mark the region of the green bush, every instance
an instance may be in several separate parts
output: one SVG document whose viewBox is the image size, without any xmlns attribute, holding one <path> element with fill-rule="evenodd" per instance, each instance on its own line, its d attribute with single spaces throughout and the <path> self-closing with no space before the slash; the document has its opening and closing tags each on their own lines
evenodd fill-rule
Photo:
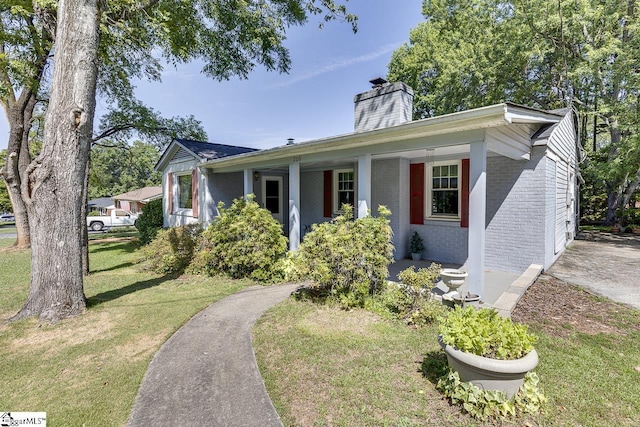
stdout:
<svg viewBox="0 0 640 427">
<path fill-rule="evenodd" d="M 392 260 L 393 248 L 391 242 L 392 232 L 387 218 L 391 213 L 381 205 L 378 210 L 379 217 L 368 216 L 354 220 L 351 206 L 343 205 L 344 214 L 329 222 L 313 225 L 312 230 L 306 234 L 300 247 L 297 265 L 302 275 L 314 281 L 313 288 L 320 293 L 337 301 L 345 307 L 362 307 L 368 295 L 381 291 L 388 274 L 388 266 Z"/>
<path fill-rule="evenodd" d="M 218 205 L 220 214 L 202 235 L 198 243 L 198 252 L 189 268 L 190 272 L 206 273 L 211 275 L 224 274 L 234 278 L 250 278 L 261 282 L 281 280 L 281 272 L 277 268 L 282 265 L 279 261 L 283 258 L 287 251 L 287 239 L 284 237 L 280 223 L 274 219 L 269 211 L 261 207 L 251 198 L 247 200 L 240 198 L 233 201 L 232 205 L 227 210 L 222 203 Z"/>
<path fill-rule="evenodd" d="M 135 225 L 139 232 L 139 240 L 142 245 L 147 245 L 155 238 L 157 233 L 163 226 L 163 211 L 162 198 L 151 201 L 144 206 L 142 213 L 137 219 Z"/>
<path fill-rule="evenodd" d="M 142 248 L 144 267 L 157 273 L 166 274 L 183 273 L 192 260 L 196 243 L 197 237 L 200 233 L 200 229 L 198 225 L 188 225 L 159 231 L 158 232 L 155 239 L 149 244 Z"/>
<path fill-rule="evenodd" d="M 448 371 L 448 374 L 438 379 L 437 388 L 449 398 L 453 404 L 461 405 L 465 411 L 478 420 L 511 418 L 528 414 L 534 414 L 539 413 L 547 400 L 539 387 L 539 378 L 535 372 L 530 372 L 525 375 L 524 383 L 514 397 L 510 400 L 504 392 L 496 390 L 483 390 L 469 382 L 462 382 L 457 372 Z"/>
<path fill-rule="evenodd" d="M 454 310 L 450 311 L 447 316 L 442 319 L 439 328 L 439 332 L 442 337 L 443 342 L 462 351 L 490 358 L 508 360 L 520 358 L 533 350 L 537 337 L 529 333 L 527 325 L 514 323 L 509 319 L 501 318 L 495 310 L 483 308 L 479 310 L 471 305 L 463 309 L 457 306 Z"/>
<path fill-rule="evenodd" d="M 439 275 L 441 265 L 434 263 L 429 267 L 416 270 L 412 266 L 404 270 L 397 276 L 402 283 L 387 282 L 380 293 L 369 298 L 365 303 L 365 308 L 378 314 L 387 319 L 396 319 L 418 327 L 434 322 L 446 313 L 446 309 L 440 301 L 436 300 L 431 292 Z"/>
</svg>

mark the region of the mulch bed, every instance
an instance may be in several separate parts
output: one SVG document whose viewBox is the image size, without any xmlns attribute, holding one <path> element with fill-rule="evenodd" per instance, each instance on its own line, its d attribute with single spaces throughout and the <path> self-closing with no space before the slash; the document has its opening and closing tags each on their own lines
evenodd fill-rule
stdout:
<svg viewBox="0 0 640 427">
<path fill-rule="evenodd" d="M 516 306 L 511 316 L 514 321 L 538 327 L 550 335 L 565 337 L 574 332 L 579 332 L 588 334 L 609 333 L 624 335 L 633 330 L 640 330 L 640 312 L 604 298 L 593 295 L 578 287 L 548 275 L 543 274 L 538 279 L 526 292 Z"/>
</svg>

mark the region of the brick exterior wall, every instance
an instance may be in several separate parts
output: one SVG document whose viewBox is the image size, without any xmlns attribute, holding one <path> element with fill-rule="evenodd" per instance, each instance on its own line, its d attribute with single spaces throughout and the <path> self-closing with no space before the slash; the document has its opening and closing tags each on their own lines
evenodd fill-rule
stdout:
<svg viewBox="0 0 640 427">
<path fill-rule="evenodd" d="M 373 215 L 377 215 L 377 209 L 379 205 L 384 205 L 391 211 L 390 224 L 393 231 L 393 240 L 395 248 L 394 258 L 399 259 L 405 258 L 408 254 L 409 234 L 409 160 L 401 158 L 372 161 L 372 205 L 370 209 Z"/>
<path fill-rule="evenodd" d="M 311 171 L 307 172 L 301 172 L 300 177 L 301 181 L 300 196 L 300 206 L 301 234 L 303 238 L 305 233 L 314 223 L 321 223 L 330 220 L 330 218 L 325 218 L 323 214 L 323 189 L 324 181 L 323 171 Z"/>
<path fill-rule="evenodd" d="M 545 147 L 533 147 L 530 161 L 517 161 L 502 157 L 488 157 L 487 162 L 487 223 L 485 249 L 485 268 L 513 272 L 522 272 L 532 263 L 545 264 L 545 242 L 549 231 L 545 226 L 547 211 L 547 175 L 545 157 Z"/>
<path fill-rule="evenodd" d="M 217 207 L 218 203 L 222 201 L 225 205 L 225 207 L 229 207 L 234 199 L 244 196 L 244 180 L 242 171 L 232 173 L 209 173 L 207 177 L 207 185 L 209 189 L 208 202 L 206 207 L 208 218 L 212 219 L 219 214 Z"/>
</svg>

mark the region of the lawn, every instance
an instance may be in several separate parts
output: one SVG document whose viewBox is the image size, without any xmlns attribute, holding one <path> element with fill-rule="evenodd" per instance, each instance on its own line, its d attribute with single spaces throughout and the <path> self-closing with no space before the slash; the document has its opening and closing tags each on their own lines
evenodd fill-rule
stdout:
<svg viewBox="0 0 640 427">
<path fill-rule="evenodd" d="M 90 244 L 92 273 L 86 280 L 85 291 L 90 304 L 87 314 L 52 325 L 42 324 L 33 319 L 0 326 L 0 371 L 3 377 L 0 392 L 0 410 L 47 412 L 49 426 L 124 426 L 148 363 L 161 344 L 190 317 L 213 302 L 246 286 L 246 282 L 185 276 L 178 278 L 141 272 L 134 262 L 138 255 L 135 240 L 105 241 Z M 268 311 L 257 323 L 253 333 L 255 352 L 266 386 L 285 426 L 393 426 L 432 425 L 473 426 L 480 424 L 450 405 L 435 388 L 436 374 L 446 363 L 436 341 L 436 327 L 409 328 L 362 310 L 347 311 L 290 299 Z M 569 286 L 561 296 L 558 283 L 538 281 L 517 307 L 518 316 L 541 338 L 537 346 L 541 361 L 537 369 L 548 401 L 544 414 L 510 422 L 505 425 L 561 425 L 606 426 L 636 425 L 640 415 L 640 313 Z M 29 251 L 4 250 L 13 239 L 0 239 L 0 318 L 8 318 L 18 310 L 27 296 L 29 279 Z"/>
<path fill-rule="evenodd" d="M 285 425 L 322 426 L 367 426 L 482 425 L 449 404 L 435 388 L 435 376 L 446 362 L 436 341 L 437 328 L 414 329 L 385 321 L 363 310 L 348 311 L 320 306 L 308 302 L 289 300 L 267 312 L 254 327 L 254 347 L 268 391 Z M 588 294 L 567 284 L 544 283 L 542 278 L 530 291 L 541 297 L 528 308 L 515 309 L 523 316 L 528 310 L 530 327 L 541 338 L 536 346 L 541 360 L 536 370 L 548 402 L 542 415 L 507 422 L 507 425 L 633 426 L 640 418 L 640 312 Z M 559 316 L 547 317 L 536 311 L 537 306 L 549 311 L 550 304 L 557 304 Z M 559 286 L 568 286 L 562 298 L 551 299 L 548 294 Z"/>
<path fill-rule="evenodd" d="M 15 223 L 11 222 L 0 222 L 0 234 L 15 234 L 16 230 Z"/>
<path fill-rule="evenodd" d="M 163 342 L 192 316 L 210 304 L 242 288 L 247 283 L 222 279 L 161 276 L 140 271 L 133 261 L 137 255 L 135 240 L 90 244 L 90 260 L 93 273 L 85 280 L 85 292 L 90 307 L 86 314 L 53 325 L 41 324 L 35 319 L 0 326 L 0 371 L 3 377 L 0 392 L 0 411 L 47 411 L 48 426 L 123 426 L 129 415 L 141 381 L 151 358 Z M 29 281 L 29 251 L 2 250 L 13 243 L 12 239 L 0 239 L 0 318 L 5 319 L 16 313 L 26 299 Z"/>
</svg>

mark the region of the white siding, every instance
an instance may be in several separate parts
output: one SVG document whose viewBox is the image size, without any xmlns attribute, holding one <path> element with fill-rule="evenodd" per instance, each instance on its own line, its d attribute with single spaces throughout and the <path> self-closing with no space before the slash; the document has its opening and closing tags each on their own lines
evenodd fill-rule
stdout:
<svg viewBox="0 0 640 427">
<path fill-rule="evenodd" d="M 554 254 L 558 256 L 573 239 L 576 225 L 575 220 L 577 197 L 577 185 L 576 181 L 577 169 L 577 156 L 576 135 L 572 113 L 568 113 L 554 129 L 549 138 L 547 147 L 549 151 L 548 156 L 555 164 L 555 188 L 548 189 L 555 192 L 555 203 L 553 207 L 555 211 L 554 234 Z"/>
<path fill-rule="evenodd" d="M 169 194 L 168 177 L 169 173 L 182 173 L 192 171 L 196 166 L 198 161 L 192 157 L 182 160 L 174 160 L 173 158 L 163 172 L 163 201 L 164 227 L 174 227 L 198 222 L 200 218 L 193 218 L 192 216 L 179 213 L 169 213 L 169 198 L 173 198 L 175 207 L 175 197 L 177 193 L 177 185 L 173 184 L 173 194 Z M 199 208 L 201 211 L 204 207 L 203 189 L 199 188 L 198 195 Z M 202 182 L 201 176 L 199 177 L 200 185 Z"/>
</svg>

